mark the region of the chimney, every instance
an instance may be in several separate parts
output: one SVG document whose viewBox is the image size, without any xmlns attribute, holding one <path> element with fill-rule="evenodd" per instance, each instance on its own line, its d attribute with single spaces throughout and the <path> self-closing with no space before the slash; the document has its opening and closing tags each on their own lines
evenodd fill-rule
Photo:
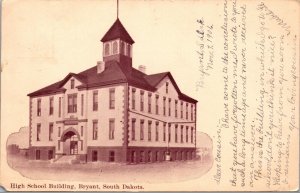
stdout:
<svg viewBox="0 0 300 193">
<path fill-rule="evenodd" d="M 146 73 L 146 66 L 142 65 L 139 65 L 138 68 L 138 70 L 144 73 Z"/>
<path fill-rule="evenodd" d="M 97 74 L 98 74 L 104 71 L 105 69 L 105 62 L 103 61 L 97 61 Z"/>
</svg>

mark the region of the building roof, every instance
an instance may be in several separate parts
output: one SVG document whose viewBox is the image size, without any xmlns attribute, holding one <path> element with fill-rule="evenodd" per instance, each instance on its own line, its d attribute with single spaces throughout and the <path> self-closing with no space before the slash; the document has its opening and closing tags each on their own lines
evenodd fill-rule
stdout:
<svg viewBox="0 0 300 193">
<path fill-rule="evenodd" d="M 119 19 L 118 18 L 106 33 L 101 40 L 103 42 L 120 38 L 120 39 L 125 41 L 131 44 L 135 43 L 134 42 L 134 41 L 131 37 L 127 31 L 124 27 Z"/>
<path fill-rule="evenodd" d="M 102 73 L 97 73 L 97 66 L 95 66 L 79 73 L 70 73 L 62 80 L 43 88 L 29 94 L 30 97 L 39 96 L 63 92 L 66 90 L 62 87 L 72 76 L 82 83 L 81 85 L 76 88 L 81 89 L 86 89 L 120 83 L 127 83 L 131 86 L 134 86 L 146 90 L 154 92 L 156 91 L 156 87 L 159 83 L 163 79 L 168 76 L 177 91 L 179 95 L 179 99 L 189 102 L 196 103 L 196 100 L 182 93 L 179 89 L 175 81 L 170 72 L 166 72 L 155 74 L 148 75 L 134 68 L 123 68 L 121 63 L 120 65 L 117 61 L 109 61 L 105 63 L 105 69 Z"/>
</svg>

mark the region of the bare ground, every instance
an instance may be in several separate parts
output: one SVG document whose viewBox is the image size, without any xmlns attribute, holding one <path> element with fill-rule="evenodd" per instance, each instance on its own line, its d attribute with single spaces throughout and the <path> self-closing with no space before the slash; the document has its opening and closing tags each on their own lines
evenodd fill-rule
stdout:
<svg viewBox="0 0 300 193">
<path fill-rule="evenodd" d="M 36 161 L 28 160 L 22 156 L 10 155 L 12 156 L 8 156 L 8 165 L 25 177 L 38 180 L 71 181 L 101 182 L 135 182 L 154 183 L 175 182 L 189 180 L 198 178 L 207 173 L 212 166 L 212 160 L 210 157 L 205 161 L 196 160 L 178 161 L 153 163 L 139 164 L 134 165 L 102 162 L 81 164 L 64 164 L 50 163 L 50 161 Z"/>
</svg>

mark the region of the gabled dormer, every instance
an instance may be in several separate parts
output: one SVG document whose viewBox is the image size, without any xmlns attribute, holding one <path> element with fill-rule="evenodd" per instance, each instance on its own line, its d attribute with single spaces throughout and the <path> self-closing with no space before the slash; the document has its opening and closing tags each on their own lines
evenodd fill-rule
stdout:
<svg viewBox="0 0 300 193">
<path fill-rule="evenodd" d="M 114 60 L 120 63 L 120 65 L 132 66 L 132 46 L 134 42 L 134 41 L 130 36 L 127 31 L 122 24 L 118 18 L 106 33 L 101 40 L 103 43 L 103 61 L 105 62 Z"/>
</svg>

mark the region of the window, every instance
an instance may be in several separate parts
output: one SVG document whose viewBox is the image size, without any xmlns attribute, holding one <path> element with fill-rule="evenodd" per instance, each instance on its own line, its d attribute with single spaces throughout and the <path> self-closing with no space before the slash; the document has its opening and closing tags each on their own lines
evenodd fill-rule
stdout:
<svg viewBox="0 0 300 193">
<path fill-rule="evenodd" d="M 151 113 L 151 96 L 152 96 L 150 92 L 148 95 L 148 113 Z"/>
<path fill-rule="evenodd" d="M 151 124 L 152 126 L 152 121 L 148 121 L 148 141 L 151 141 L 152 133 Z"/>
<path fill-rule="evenodd" d="M 175 128 L 175 143 L 179 142 L 178 141 L 178 135 L 177 137 L 178 133 L 178 125 L 176 123 Z"/>
<path fill-rule="evenodd" d="M 188 119 L 188 103 L 186 103 L 186 119 Z"/>
<path fill-rule="evenodd" d="M 181 120 L 183 117 L 183 102 L 181 100 L 181 109 L 180 107 L 181 115 Z"/>
<path fill-rule="evenodd" d="M 120 49 L 121 54 L 125 55 L 125 43 L 122 41 L 121 40 Z"/>
<path fill-rule="evenodd" d="M 108 43 L 106 43 L 105 46 L 104 50 L 105 49 L 104 55 L 105 53 L 105 56 L 108 56 L 110 53 L 110 44 Z"/>
<path fill-rule="evenodd" d="M 119 42 L 115 41 L 113 43 L 113 54 L 117 54 L 118 52 L 118 43 Z"/>
<path fill-rule="evenodd" d="M 109 91 L 109 105 L 110 109 L 114 109 L 115 107 L 115 89 L 113 88 L 112 87 Z"/>
<path fill-rule="evenodd" d="M 36 140 L 38 141 L 42 140 L 40 139 L 41 129 L 41 124 L 37 124 L 37 131 L 36 136 Z"/>
<path fill-rule="evenodd" d="M 49 141 L 53 141 L 53 123 L 50 123 L 49 126 Z"/>
<path fill-rule="evenodd" d="M 36 160 L 40 160 L 40 150 L 36 150 Z"/>
<path fill-rule="evenodd" d="M 60 137 L 61 133 L 61 127 L 58 127 L 58 137 Z"/>
<path fill-rule="evenodd" d="M 98 151 L 94 150 L 92 152 L 92 162 L 96 162 L 98 159 Z"/>
<path fill-rule="evenodd" d="M 166 139 L 166 123 L 164 123 L 163 126 L 163 140 L 165 143 Z"/>
<path fill-rule="evenodd" d="M 93 94 L 93 111 L 97 111 L 98 109 L 98 91 L 94 91 Z"/>
<path fill-rule="evenodd" d="M 185 126 L 181 125 L 181 143 L 183 143 L 183 131 L 184 127 Z"/>
<path fill-rule="evenodd" d="M 165 117 L 166 113 L 166 97 L 163 97 L 163 114 Z"/>
<path fill-rule="evenodd" d="M 75 83 L 74 79 L 71 79 L 71 89 L 74 89 Z"/>
<path fill-rule="evenodd" d="M 186 142 L 188 142 L 188 136 L 189 128 L 190 127 L 186 126 Z"/>
<path fill-rule="evenodd" d="M 167 95 L 168 93 L 169 87 L 168 89 L 169 84 L 170 83 L 166 82 L 166 91 Z"/>
<path fill-rule="evenodd" d="M 145 153 L 146 152 L 142 151 L 140 153 L 140 162 L 144 162 L 145 160 Z"/>
<path fill-rule="evenodd" d="M 50 97 L 49 102 L 49 115 L 53 115 L 53 102 L 54 98 L 52 97 Z"/>
<path fill-rule="evenodd" d="M 179 101 L 175 100 L 175 116 L 177 119 L 177 106 L 178 102 Z"/>
<path fill-rule="evenodd" d="M 159 151 L 156 151 L 155 156 L 155 161 L 159 161 Z"/>
<path fill-rule="evenodd" d="M 110 119 L 109 122 L 109 138 L 110 140 L 114 139 L 115 124 L 115 120 L 114 119 Z"/>
<path fill-rule="evenodd" d="M 151 162 L 152 158 L 152 152 L 150 151 L 148 151 L 148 160 L 146 161 Z"/>
<path fill-rule="evenodd" d="M 115 160 L 115 152 L 114 151 L 110 151 L 109 154 L 109 162 L 114 162 Z"/>
<path fill-rule="evenodd" d="M 171 98 L 169 98 L 169 106 L 168 106 L 169 108 L 168 113 L 170 117 L 171 115 Z"/>
<path fill-rule="evenodd" d="M 62 107 L 61 103 L 62 101 L 60 96 L 59 98 L 59 117 L 61 117 L 61 105 Z"/>
<path fill-rule="evenodd" d="M 131 135 L 133 141 L 134 139 L 135 141 L 135 125 L 136 119 L 132 119 L 132 137 Z"/>
<path fill-rule="evenodd" d="M 84 96 L 85 95 L 81 94 L 81 114 L 83 117 L 84 104 Z"/>
<path fill-rule="evenodd" d="M 91 139 L 96 140 L 98 139 L 98 121 L 93 121 L 93 138 Z"/>
<path fill-rule="evenodd" d="M 191 103 L 191 119 L 193 122 L 193 105 Z"/>
<path fill-rule="evenodd" d="M 192 127 L 191 127 L 191 143 L 193 143 L 194 139 L 193 141 L 194 135 L 193 137 L 194 132 L 194 128 Z"/>
<path fill-rule="evenodd" d="M 156 126 L 155 135 L 155 140 L 158 141 L 159 139 L 159 122 L 156 122 Z"/>
<path fill-rule="evenodd" d="M 81 126 L 80 135 L 83 136 L 83 126 Z"/>
<path fill-rule="evenodd" d="M 37 116 L 41 116 L 41 99 L 38 99 L 37 102 Z"/>
<path fill-rule="evenodd" d="M 68 95 L 68 113 L 76 113 L 77 111 L 77 94 L 72 94 Z"/>
<path fill-rule="evenodd" d="M 144 120 L 141 120 L 140 123 L 140 140 L 144 140 Z"/>
<path fill-rule="evenodd" d="M 131 56 L 131 47 L 128 43 L 127 48 L 127 55 L 130 56 Z"/>
<path fill-rule="evenodd" d="M 170 143 L 171 139 L 171 124 L 169 122 L 168 127 L 168 140 Z"/>
<path fill-rule="evenodd" d="M 132 109 L 135 110 L 135 93 L 136 91 L 133 87 L 132 92 Z"/>
<path fill-rule="evenodd" d="M 141 91 L 140 94 L 140 111 L 144 111 L 144 91 Z"/>
<path fill-rule="evenodd" d="M 53 158 L 53 150 L 49 150 L 48 153 L 48 160 L 54 159 Z"/>
<path fill-rule="evenodd" d="M 155 107 L 156 111 L 155 109 L 157 116 L 159 113 L 159 103 L 158 105 L 159 99 L 159 95 L 156 95 Z"/>
</svg>

